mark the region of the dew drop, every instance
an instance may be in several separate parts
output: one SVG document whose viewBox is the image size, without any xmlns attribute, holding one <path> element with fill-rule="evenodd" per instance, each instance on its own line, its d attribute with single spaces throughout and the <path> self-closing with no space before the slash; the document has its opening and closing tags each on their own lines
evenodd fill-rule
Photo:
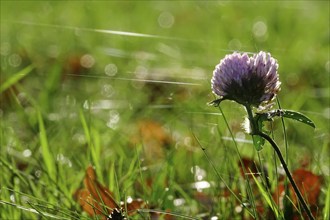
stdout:
<svg viewBox="0 0 330 220">
<path fill-rule="evenodd" d="M 242 211 L 242 207 L 240 206 L 236 206 L 235 209 L 236 213 L 241 213 Z"/>
<path fill-rule="evenodd" d="M 31 150 L 27 149 L 26 148 L 23 152 L 23 156 L 26 157 L 30 157 L 32 154 Z"/>
<path fill-rule="evenodd" d="M 174 206 L 181 206 L 185 204 L 185 200 L 182 198 L 177 198 L 179 199 L 175 199 L 173 200 Z"/>
<path fill-rule="evenodd" d="M 10 197 L 10 201 L 14 203 L 16 202 L 16 200 L 14 194 L 11 194 Z"/>
<path fill-rule="evenodd" d="M 128 196 L 126 202 L 128 203 L 132 203 L 133 202 L 133 198 L 130 196 Z"/>
</svg>

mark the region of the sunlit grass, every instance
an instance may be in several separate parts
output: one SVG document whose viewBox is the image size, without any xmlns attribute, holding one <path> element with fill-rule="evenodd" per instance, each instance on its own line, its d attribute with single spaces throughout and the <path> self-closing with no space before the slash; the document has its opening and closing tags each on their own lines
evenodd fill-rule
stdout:
<svg viewBox="0 0 330 220">
<path fill-rule="evenodd" d="M 221 219 L 244 219 L 252 216 L 257 218 L 259 201 L 265 207 L 270 206 L 280 217 L 284 215 L 272 193 L 278 187 L 282 169 L 273 151 L 268 144 L 259 152 L 255 151 L 250 137 L 242 132 L 245 110 L 234 103 L 224 102 L 219 109 L 205 105 L 213 99 L 210 88 L 210 80 L 214 67 L 225 54 L 234 51 L 256 52 L 263 50 L 271 52 L 280 64 L 279 72 L 283 90 L 279 94 L 282 108 L 296 110 L 308 115 L 316 124 L 315 130 L 293 121 L 278 119 L 268 125 L 273 131 L 272 135 L 281 148 L 288 161 L 290 171 L 304 166 L 308 170 L 323 177 L 318 214 L 326 219 L 329 214 L 329 97 L 329 2 L 174 2 L 89 2 L 29 2 L 1 1 L 1 101 L 0 219 L 90 219 L 73 198 L 73 194 L 81 187 L 87 166 L 94 165 L 99 181 L 113 192 L 116 201 L 124 201 L 127 197 L 140 198 L 150 205 L 129 219 L 148 219 L 147 211 L 171 213 L 179 219 L 196 219 L 217 216 Z M 240 165 L 245 157 L 251 158 L 262 167 L 266 167 L 270 186 L 266 186 L 264 177 L 249 178 L 240 174 Z M 163 142 L 156 142 L 144 139 L 140 123 L 157 122 L 166 135 Z M 207 187 L 200 190 L 198 183 Z"/>
</svg>

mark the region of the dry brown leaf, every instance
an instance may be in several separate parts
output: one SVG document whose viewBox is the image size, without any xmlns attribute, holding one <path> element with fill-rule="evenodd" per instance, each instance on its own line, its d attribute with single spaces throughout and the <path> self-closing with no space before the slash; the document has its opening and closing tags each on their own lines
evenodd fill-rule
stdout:
<svg viewBox="0 0 330 220">
<path fill-rule="evenodd" d="M 90 165 L 86 170 L 86 174 L 83 182 L 85 188 L 79 189 L 75 192 L 74 197 L 78 202 L 82 209 L 92 217 L 96 216 L 102 216 L 102 219 L 125 219 L 124 216 L 123 210 L 127 211 L 128 215 L 132 215 L 139 209 L 144 208 L 145 202 L 141 200 L 134 200 L 121 206 L 113 199 L 113 193 L 107 188 L 98 182 L 95 171 Z"/>
<path fill-rule="evenodd" d="M 150 120 L 144 120 L 137 123 L 137 129 L 136 133 L 132 136 L 131 141 L 133 145 L 142 144 L 143 148 L 144 156 L 148 164 L 149 163 L 153 163 L 158 160 L 164 158 L 165 153 L 165 149 L 169 147 L 169 146 L 173 141 L 171 137 L 167 133 L 160 123 Z"/>
<path fill-rule="evenodd" d="M 302 195 L 306 201 L 309 205 L 314 216 L 317 214 L 318 200 L 321 190 L 322 183 L 323 177 L 316 175 L 309 171 L 304 169 L 298 169 L 292 172 L 292 176 L 296 184 Z M 273 197 L 275 202 L 282 206 L 285 194 L 285 190 L 284 181 L 282 180 L 277 189 L 274 193 Z M 290 185 L 289 189 L 290 191 L 290 199 L 295 204 L 293 205 L 298 206 L 297 202 L 297 198 L 294 191 L 292 186 Z M 294 212 L 294 219 L 299 219 L 299 214 Z"/>
</svg>

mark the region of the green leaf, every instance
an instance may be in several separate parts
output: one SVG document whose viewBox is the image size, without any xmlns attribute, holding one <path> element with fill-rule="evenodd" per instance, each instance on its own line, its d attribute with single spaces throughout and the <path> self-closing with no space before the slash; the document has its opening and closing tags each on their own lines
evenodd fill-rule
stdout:
<svg viewBox="0 0 330 220">
<path fill-rule="evenodd" d="M 276 217 L 276 219 L 279 219 L 280 215 L 280 213 L 277 206 L 275 204 L 271 195 L 257 179 L 252 172 L 252 176 L 258 188 L 261 193 L 262 196 L 265 200 L 269 206 L 273 211 Z"/>
<path fill-rule="evenodd" d="M 310 126 L 314 128 L 316 127 L 312 120 L 310 119 L 306 116 L 299 112 L 294 111 L 292 110 L 288 110 L 279 109 L 264 113 L 257 113 L 255 117 L 254 117 L 257 122 L 258 122 L 259 126 L 265 121 L 267 121 L 271 120 L 275 117 L 283 117 L 295 120 L 299 122 L 301 122 Z"/>
<path fill-rule="evenodd" d="M 310 126 L 314 128 L 316 127 L 312 120 L 310 119 L 306 116 L 299 112 L 294 111 L 290 110 L 281 110 L 282 112 L 282 117 L 288 118 L 301 122 Z"/>
<path fill-rule="evenodd" d="M 253 143 L 257 151 L 263 150 L 262 149 L 265 142 L 265 140 L 261 137 L 257 135 L 253 135 L 252 138 L 253 139 Z"/>
</svg>

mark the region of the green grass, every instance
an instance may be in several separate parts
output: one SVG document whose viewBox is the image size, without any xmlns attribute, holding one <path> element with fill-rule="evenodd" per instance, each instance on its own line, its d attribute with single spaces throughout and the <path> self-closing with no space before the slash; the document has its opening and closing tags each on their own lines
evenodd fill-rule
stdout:
<svg viewBox="0 0 330 220">
<path fill-rule="evenodd" d="M 272 134 L 288 161 L 290 171 L 302 167 L 302 161 L 308 161 L 306 169 L 324 178 L 318 204 L 318 215 L 321 219 L 329 217 L 329 136 L 330 132 L 329 123 L 329 1 L 291 1 L 287 2 L 229 1 L 224 2 L 208 1 L 177 1 L 173 2 L 157 1 L 115 1 L 71 2 L 1 1 L 1 90 L 0 211 L 0 219 L 90 219 L 73 198 L 75 191 L 81 187 L 87 166 L 91 164 L 95 167 L 99 181 L 114 193 L 116 201 L 123 200 L 129 196 L 142 199 L 150 204 L 150 209 L 172 212 L 179 219 L 217 216 L 221 219 L 240 219 L 256 215 L 260 202 L 265 208 L 272 203 L 279 216 L 284 216 L 284 211 L 277 206 L 271 195 L 279 183 L 280 165 L 270 145 L 266 144 L 262 151 L 256 153 L 250 136 L 244 134 L 241 124 L 244 120 L 245 112 L 238 104 L 226 101 L 221 104 L 221 110 L 205 104 L 214 99 L 210 87 L 210 81 L 214 67 L 225 55 L 235 50 L 248 52 L 269 51 L 279 62 L 279 71 L 282 89 L 278 96 L 282 108 L 301 112 L 311 118 L 316 125 L 316 129 L 284 118 L 285 128 L 279 118 L 268 126 L 273 128 Z M 158 122 L 172 141 L 160 145 L 147 143 L 142 140 L 138 125 L 146 120 Z M 249 157 L 268 168 L 270 187 L 265 189 L 263 178 L 244 178 L 240 175 L 239 162 L 241 157 Z M 200 196 L 193 185 L 200 180 L 207 181 L 211 186 L 202 190 L 204 197 Z M 148 218 L 145 211 L 131 219 Z M 242 212 L 238 212 L 242 204 L 246 205 Z M 81 68 L 80 61 L 86 66 Z"/>
</svg>

